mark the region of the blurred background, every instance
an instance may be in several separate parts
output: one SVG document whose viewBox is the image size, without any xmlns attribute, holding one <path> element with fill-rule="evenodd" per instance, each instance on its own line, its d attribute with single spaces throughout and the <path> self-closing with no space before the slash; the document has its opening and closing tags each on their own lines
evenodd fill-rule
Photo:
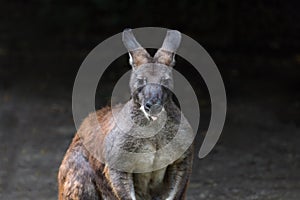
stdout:
<svg viewBox="0 0 300 200">
<path fill-rule="evenodd" d="M 63 0 L 30 0 L 26 1 L 0 1 L 0 199 L 46 199 L 52 200 L 57 199 L 57 188 L 56 177 L 61 160 L 76 130 L 73 123 L 71 101 L 73 83 L 81 63 L 93 48 L 107 38 L 126 29 L 151 26 L 176 29 L 198 41 L 209 53 L 217 65 L 225 83 L 228 101 L 228 109 L 226 123 L 221 137 L 215 148 L 208 156 L 201 160 L 195 156 L 194 168 L 187 199 L 230 200 L 298 200 L 300 196 L 300 25 L 300 2 L 295 0 L 254 0 L 250 1 L 222 0 L 201 1 L 197 0 L 166 1 L 126 0 L 122 1 L 98 0 L 75 1 Z M 176 69 L 186 76 L 196 90 L 201 110 L 200 128 L 196 142 L 198 151 L 210 118 L 210 102 L 206 87 L 200 75 L 195 75 L 192 67 L 184 59 L 177 57 Z M 111 64 L 100 82 L 95 99 L 98 108 L 107 104 L 114 84 L 122 74 L 129 70 L 128 57 L 124 55 Z"/>
</svg>

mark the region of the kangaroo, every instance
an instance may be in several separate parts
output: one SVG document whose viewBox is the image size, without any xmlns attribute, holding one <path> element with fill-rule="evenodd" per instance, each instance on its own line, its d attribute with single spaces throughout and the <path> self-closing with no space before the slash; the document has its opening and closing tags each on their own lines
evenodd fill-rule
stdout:
<svg viewBox="0 0 300 200">
<path fill-rule="evenodd" d="M 131 77 L 129 82 L 131 97 L 125 104 L 109 107 L 105 107 L 91 114 L 83 121 L 67 151 L 60 167 L 58 175 L 59 195 L 59 200 L 176 200 L 185 199 L 187 189 L 192 169 L 193 157 L 193 142 L 192 131 L 187 121 L 183 116 L 180 110 L 173 100 L 172 93 L 173 84 L 172 69 L 175 63 L 175 54 L 181 42 L 181 33 L 174 30 L 168 30 L 162 46 L 153 57 L 138 43 L 131 29 L 125 29 L 122 36 L 123 42 L 129 53 L 129 62 L 132 67 Z M 168 151 L 159 151 L 163 149 Z"/>
</svg>

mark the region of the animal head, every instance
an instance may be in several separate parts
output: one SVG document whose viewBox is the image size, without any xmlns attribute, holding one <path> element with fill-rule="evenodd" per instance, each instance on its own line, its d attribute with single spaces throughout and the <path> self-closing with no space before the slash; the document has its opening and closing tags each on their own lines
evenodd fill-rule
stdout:
<svg viewBox="0 0 300 200">
<path fill-rule="evenodd" d="M 175 53 L 179 46 L 181 41 L 181 33 L 175 30 L 168 30 L 161 48 L 157 51 L 152 58 L 147 51 L 139 44 L 131 30 L 132 29 L 125 29 L 123 33 L 122 40 L 129 53 L 129 62 L 133 69 L 131 74 L 130 83 L 131 95 L 135 104 L 138 104 L 143 112 L 147 119 L 156 119 L 157 117 L 163 109 L 165 104 L 172 99 L 171 89 L 173 88 L 173 83 L 172 68 L 175 63 Z"/>
</svg>

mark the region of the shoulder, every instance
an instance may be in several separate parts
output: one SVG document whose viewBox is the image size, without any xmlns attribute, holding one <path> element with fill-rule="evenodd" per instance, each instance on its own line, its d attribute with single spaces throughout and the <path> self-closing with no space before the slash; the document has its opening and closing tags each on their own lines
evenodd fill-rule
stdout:
<svg viewBox="0 0 300 200">
<path fill-rule="evenodd" d="M 117 111 L 121 108 L 121 105 L 118 105 L 114 107 L 113 108 L 109 106 L 104 107 L 101 109 L 89 114 L 83 121 L 79 129 L 78 128 L 78 133 L 80 133 L 80 135 L 85 134 L 87 134 L 95 131 L 99 133 L 100 132 L 105 135 L 111 131 L 111 130 L 115 125 L 113 113 Z"/>
</svg>

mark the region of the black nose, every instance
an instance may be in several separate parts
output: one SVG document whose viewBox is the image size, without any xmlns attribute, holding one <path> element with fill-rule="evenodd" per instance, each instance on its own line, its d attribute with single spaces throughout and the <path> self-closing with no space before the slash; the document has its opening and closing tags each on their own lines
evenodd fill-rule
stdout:
<svg viewBox="0 0 300 200">
<path fill-rule="evenodd" d="M 144 106 L 145 110 L 150 113 L 150 114 L 155 115 L 160 113 L 162 109 L 162 105 L 160 100 L 156 100 L 155 102 L 150 100 L 149 101 L 148 100 Z"/>
<path fill-rule="evenodd" d="M 148 113 L 150 111 L 152 104 L 149 100 L 144 106 L 145 109 Z"/>
</svg>

